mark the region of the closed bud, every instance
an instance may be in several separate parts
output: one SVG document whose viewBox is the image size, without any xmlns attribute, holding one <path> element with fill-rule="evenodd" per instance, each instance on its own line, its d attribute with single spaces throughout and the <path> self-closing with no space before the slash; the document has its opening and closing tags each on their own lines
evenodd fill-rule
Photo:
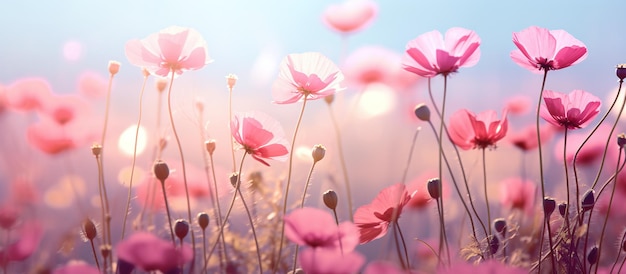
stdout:
<svg viewBox="0 0 626 274">
<path fill-rule="evenodd" d="M 232 186 L 232 187 L 237 188 L 239 175 L 237 175 L 239 174 L 235 172 L 231 174 L 229 178 L 230 182 Z"/>
<path fill-rule="evenodd" d="M 426 121 L 426 122 L 430 121 L 430 111 L 428 106 L 422 103 L 417 105 L 414 110 L 416 117 L 422 121 Z"/>
<path fill-rule="evenodd" d="M 590 189 L 584 193 L 582 198 L 581 205 L 583 211 L 587 211 L 592 209 L 595 203 L 595 191 L 592 189 Z"/>
<path fill-rule="evenodd" d="M 109 73 L 112 75 L 114 75 L 118 73 L 120 68 L 120 62 L 114 61 L 109 61 L 108 66 Z"/>
<path fill-rule="evenodd" d="M 238 79 L 238 77 L 234 74 L 230 74 L 226 76 L 227 86 L 229 90 L 232 90 L 236 83 Z"/>
<path fill-rule="evenodd" d="M 174 229 L 175 235 L 181 240 L 185 238 L 189 231 L 190 225 L 189 227 L 189 223 L 185 220 L 183 219 L 179 219 L 175 221 Z"/>
<path fill-rule="evenodd" d="M 620 80 L 621 82 L 625 77 L 626 79 L 626 64 L 620 64 L 616 66 L 616 74 L 617 76 Z"/>
<path fill-rule="evenodd" d="M 433 178 L 427 181 L 427 189 L 431 198 L 435 199 L 439 199 L 441 194 L 441 182 L 439 178 Z"/>
<path fill-rule="evenodd" d="M 597 246 L 593 246 L 589 251 L 587 255 L 587 260 L 590 265 L 594 265 L 598 260 L 598 248 Z"/>
<path fill-rule="evenodd" d="M 507 227 L 506 224 L 506 220 L 502 218 L 497 218 L 499 219 L 495 219 L 493 225 L 494 225 L 494 229 L 499 233 L 502 238 L 505 238 L 506 236 L 506 231 Z"/>
<path fill-rule="evenodd" d="M 493 235 L 489 235 L 488 238 L 488 243 L 491 254 L 496 254 L 499 248 L 499 239 Z"/>
<path fill-rule="evenodd" d="M 205 145 L 206 151 L 210 154 L 208 155 L 213 155 L 214 152 L 216 148 L 216 141 L 214 139 L 210 139 L 210 140 L 205 141 Z"/>
<path fill-rule="evenodd" d="M 208 227 L 209 223 L 209 216 L 206 212 L 202 212 L 197 215 L 197 221 L 199 226 L 204 230 Z"/>
<path fill-rule="evenodd" d="M 153 171 L 156 178 L 163 182 L 169 177 L 169 172 L 170 174 L 169 168 L 167 164 L 161 160 L 157 160 L 153 167 Z"/>
<path fill-rule="evenodd" d="M 150 72 L 144 67 L 143 69 L 142 67 L 142 75 L 146 78 L 150 76 Z"/>
<path fill-rule="evenodd" d="M 562 217 L 564 217 L 566 216 L 567 210 L 568 208 L 567 203 L 563 202 L 561 203 L 559 203 L 558 208 L 559 212 Z"/>
<path fill-rule="evenodd" d="M 317 162 L 323 159 L 325 155 L 326 150 L 324 146 L 320 144 L 316 145 L 315 145 L 312 150 L 312 157 L 314 162 Z"/>
<path fill-rule="evenodd" d="M 335 210 L 337 206 L 338 202 L 338 197 L 335 191 L 333 190 L 327 190 L 327 191 L 323 193 L 323 201 L 326 206 L 330 209 Z"/>
<path fill-rule="evenodd" d="M 332 104 L 335 98 L 335 95 L 334 94 L 330 94 L 330 95 L 324 97 L 324 101 L 329 105 Z"/>
<path fill-rule="evenodd" d="M 93 144 L 91 148 L 92 152 L 93 155 L 97 157 L 99 157 L 101 155 L 102 151 L 102 146 L 98 144 Z"/>
<path fill-rule="evenodd" d="M 620 148 L 623 148 L 626 143 L 626 134 L 622 133 L 620 133 L 617 138 L 617 143 Z"/>
<path fill-rule="evenodd" d="M 84 235 L 87 239 L 92 240 L 96 238 L 97 234 L 97 230 L 95 225 L 92 220 L 87 218 L 87 219 L 84 220 L 82 224 L 82 230 Z"/>
<path fill-rule="evenodd" d="M 162 92 L 165 91 L 166 87 L 167 87 L 168 83 L 167 79 L 163 78 L 158 78 L 156 81 L 156 87 L 158 92 Z"/>
<path fill-rule="evenodd" d="M 543 201 L 544 214 L 547 216 L 550 216 L 554 211 L 556 207 L 556 202 L 553 198 L 547 197 L 545 197 Z"/>
</svg>

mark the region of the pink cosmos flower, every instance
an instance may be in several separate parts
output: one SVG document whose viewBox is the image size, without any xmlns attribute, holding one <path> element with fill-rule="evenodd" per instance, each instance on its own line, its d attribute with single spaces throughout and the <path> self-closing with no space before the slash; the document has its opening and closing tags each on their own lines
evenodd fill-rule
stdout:
<svg viewBox="0 0 626 274">
<path fill-rule="evenodd" d="M 340 250 L 330 249 L 310 248 L 301 252 L 299 259 L 300 264 L 305 273 L 312 274 L 348 274 L 357 273 L 365 261 L 365 257 L 356 251 L 352 252 L 345 252 L 342 254 Z"/>
<path fill-rule="evenodd" d="M 568 94 L 565 94 L 548 90 L 544 90 L 543 97 L 545 104 L 541 106 L 541 110 L 540 114 L 543 119 L 556 126 L 563 127 L 570 129 L 577 129 L 586 126 L 598 114 L 601 103 L 599 98 L 583 90 L 575 90 Z"/>
<path fill-rule="evenodd" d="M 282 128 L 278 122 L 266 114 L 257 112 L 253 113 L 239 113 L 235 115 L 231 123 L 231 132 L 234 139 L 243 149 L 255 159 L 267 166 L 270 165 L 263 159 L 270 159 L 282 161 L 286 160 L 289 152 L 287 148 L 288 143 L 284 137 L 284 133 Z"/>
<path fill-rule="evenodd" d="M 97 73 L 88 71 L 83 73 L 79 76 L 78 83 L 78 92 L 86 97 L 91 99 L 104 98 L 107 92 L 107 80 L 101 75 Z"/>
<path fill-rule="evenodd" d="M 542 70 L 553 70 L 565 68 L 586 59 L 587 49 L 585 45 L 564 30 L 550 30 L 534 26 L 528 28 L 513 34 L 513 41 L 518 49 L 511 52 L 510 55 L 514 62 L 522 67 L 538 73 Z"/>
<path fill-rule="evenodd" d="M 0 228 L 7 230 L 14 226 L 19 217 L 21 213 L 21 209 L 15 205 L 14 205 L 10 203 L 6 203 L 8 204 L 1 205 L 0 208 Z"/>
<path fill-rule="evenodd" d="M 335 221 L 331 215 L 326 211 L 314 208 L 305 207 L 293 211 L 284 217 L 285 227 L 285 234 L 288 239 L 299 245 L 305 245 L 314 248 L 321 248 L 343 250 L 343 252 L 349 252 L 353 250 L 359 242 L 359 233 L 357 228 L 352 222 L 346 222 L 336 225 Z"/>
<path fill-rule="evenodd" d="M 150 233 L 144 232 L 137 232 L 116 245 L 116 251 L 119 259 L 129 263 L 145 271 L 154 271 L 158 270 L 165 273 L 175 268 L 192 260 L 193 252 L 189 246 L 185 246 L 181 249 L 173 245 L 172 242 L 163 240 Z"/>
<path fill-rule="evenodd" d="M 461 67 L 470 67 L 475 65 L 478 61 L 480 57 L 480 51 L 479 46 L 481 41 L 477 34 L 473 31 L 457 27 L 449 29 L 445 35 L 445 41 L 440 32 L 435 30 L 421 35 L 407 43 L 406 48 L 406 53 L 404 57 L 403 68 L 408 71 L 412 72 L 423 77 L 433 77 L 439 74 L 447 75 L 456 71 Z"/>
<path fill-rule="evenodd" d="M 453 114 L 450 118 L 449 129 L 450 138 L 452 142 L 461 148 L 467 150 L 475 148 L 483 149 L 489 147 L 495 147 L 496 142 L 504 138 L 507 132 L 508 126 L 506 108 L 503 112 L 503 120 L 497 120 L 497 115 L 495 111 L 491 110 L 485 111 L 477 115 L 465 109 L 461 109 Z"/>
<path fill-rule="evenodd" d="M 535 201 L 537 186 L 532 181 L 524 180 L 517 177 L 502 180 L 499 185 L 501 193 L 500 200 L 503 205 L 508 208 L 520 210 L 530 216 L 533 212 L 536 200 Z"/>
<path fill-rule="evenodd" d="M 372 202 L 357 209 L 354 215 L 354 221 L 359 229 L 360 235 L 360 243 L 363 244 L 379 238 L 383 237 L 386 233 L 390 224 L 397 221 L 401 214 L 404 207 L 414 195 L 408 193 L 404 184 L 398 183 L 382 190 Z"/>
<path fill-rule="evenodd" d="M 525 127 L 519 132 L 508 132 L 506 140 L 515 146 L 523 151 L 528 151 L 534 149 L 538 147 L 537 134 L 536 125 L 532 124 Z M 550 124 L 546 125 L 540 125 L 540 131 L 541 143 L 544 144 L 550 140 L 553 136 L 555 132 L 554 127 Z"/>
<path fill-rule="evenodd" d="M 358 49 L 351 54 L 346 59 L 345 64 L 342 68 L 347 82 L 362 89 L 371 84 L 377 83 L 381 83 L 400 91 L 407 89 L 416 83 L 422 78 L 415 74 L 407 71 L 401 68 L 401 56 L 395 52 L 385 48 L 377 46 L 366 46 Z"/>
<path fill-rule="evenodd" d="M 132 64 L 146 69 L 152 74 L 163 77 L 169 76 L 172 73 L 179 75 L 186 71 L 200 69 L 211 62 L 208 52 L 206 43 L 199 33 L 193 29 L 175 26 L 171 26 L 147 37 L 141 40 L 135 39 L 127 42 L 125 49 L 126 56 Z"/>
<path fill-rule="evenodd" d="M 507 265 L 497 260 L 487 260 L 487 261 L 476 264 L 469 263 L 465 261 L 459 261 L 453 264 L 449 267 L 443 268 L 438 271 L 438 273 L 447 274 L 470 273 L 496 273 L 519 274 L 528 273 L 528 270 Z"/>
<path fill-rule="evenodd" d="M 306 96 L 307 100 L 313 100 L 322 98 L 335 93 L 344 89 L 341 85 L 344 76 L 337 66 L 329 59 L 325 56 L 316 52 L 309 52 L 298 54 L 290 54 L 284 58 L 280 65 L 280 70 L 278 78 L 274 83 L 272 89 L 274 101 L 278 104 L 287 104 L 296 102 Z"/>
<path fill-rule="evenodd" d="M 368 264 L 364 270 L 363 274 L 377 274 L 381 273 L 390 274 L 415 274 L 419 272 L 413 270 L 403 269 L 399 266 L 389 261 L 377 260 L 379 261 L 374 261 Z"/>
<path fill-rule="evenodd" d="M 0 249 L 0 265 L 5 265 L 12 261 L 23 261 L 32 255 L 38 247 L 43 235 L 43 227 L 39 222 L 33 221 L 28 221 L 24 223 L 17 229 L 19 235 L 17 239 L 6 246 Z"/>
<path fill-rule="evenodd" d="M 20 111 L 30 111 L 39 109 L 42 104 L 51 96 L 52 90 L 50 86 L 46 80 L 39 78 L 25 78 L 16 81 L 11 85 L 6 88 L 5 97 L 7 105 L 10 109 Z"/>
<path fill-rule="evenodd" d="M 574 157 L 579 148 L 580 150 L 576 159 L 576 165 L 589 165 L 601 160 L 604 153 L 606 141 L 611 131 L 611 127 L 607 125 L 600 125 L 596 131 L 591 135 L 582 148 L 580 148 L 583 142 L 587 139 L 589 132 L 577 132 L 572 134 L 568 133 L 567 140 L 568 144 L 565 150 L 565 156 L 568 163 L 573 163 Z M 555 143 L 554 152 L 555 158 L 561 162 L 563 161 L 563 156 L 564 136 Z M 611 147 L 606 151 L 607 159 L 613 159 L 617 162 L 618 151 L 615 143 L 610 144 L 616 147 Z"/>
<path fill-rule="evenodd" d="M 527 96 L 523 95 L 519 95 L 511 97 L 506 101 L 505 106 L 505 108 L 508 110 L 507 113 L 518 115 L 520 115 L 528 113 L 532 104 L 532 103 L 531 99 Z"/>
<path fill-rule="evenodd" d="M 50 97 L 44 102 L 42 102 L 41 109 L 42 114 L 47 116 L 60 125 L 66 124 L 79 117 L 82 115 L 90 115 L 90 105 L 83 99 L 77 95 L 73 94 L 68 95 L 54 95 Z"/>
<path fill-rule="evenodd" d="M 373 20 L 379 10 L 376 3 L 370 0 L 347 0 L 340 4 L 330 5 L 323 13 L 322 18 L 324 23 L 333 30 L 343 33 L 349 33 L 363 28 Z"/>
<path fill-rule="evenodd" d="M 41 151 L 48 154 L 53 155 L 78 147 L 94 140 L 97 138 L 96 126 L 90 116 L 76 116 L 72 117 L 71 121 L 66 121 L 66 113 L 56 117 L 62 120 L 57 120 L 46 115 L 42 115 L 39 121 L 29 126 L 27 130 L 27 139 L 30 144 Z M 57 123 L 60 121 L 65 121 L 64 124 Z"/>
</svg>

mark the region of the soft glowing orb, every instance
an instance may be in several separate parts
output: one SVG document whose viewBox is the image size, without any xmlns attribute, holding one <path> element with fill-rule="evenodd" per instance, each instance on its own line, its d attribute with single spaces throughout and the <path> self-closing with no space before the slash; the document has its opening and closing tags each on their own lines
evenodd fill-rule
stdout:
<svg viewBox="0 0 626 274">
<path fill-rule="evenodd" d="M 312 156 L 312 147 L 300 146 L 299 146 L 295 148 L 295 156 L 302 161 L 311 162 L 313 161 Z"/>
<path fill-rule="evenodd" d="M 85 181 L 80 177 L 76 175 L 66 175 L 60 179 L 58 183 L 49 188 L 44 195 L 44 202 L 49 206 L 53 208 L 66 208 L 70 206 L 74 201 L 76 196 L 83 196 L 86 191 Z"/>
<path fill-rule="evenodd" d="M 138 132 L 137 139 L 135 138 L 137 131 L 137 125 L 133 124 L 123 131 L 120 135 L 118 142 L 118 147 L 121 153 L 127 156 L 132 157 L 135 149 L 135 140 L 137 141 L 136 146 L 136 154 L 139 155 L 145 150 L 147 143 L 147 133 L 145 129 L 141 125 Z"/>
<path fill-rule="evenodd" d="M 262 51 L 253 64 L 251 74 L 254 82 L 258 84 L 267 83 L 271 82 L 275 77 L 274 71 L 276 70 L 277 65 L 277 60 L 279 60 L 279 57 L 275 50 L 270 49 L 266 49 Z"/>
<path fill-rule="evenodd" d="M 379 83 L 375 83 L 367 86 L 363 92 L 360 96 L 358 103 L 358 111 L 361 115 L 360 116 L 364 118 L 368 118 L 381 115 L 387 113 L 395 106 L 396 102 L 394 94 L 394 90 L 388 86 L 384 84 Z"/>
<path fill-rule="evenodd" d="M 81 58 L 82 56 L 82 45 L 80 42 L 71 40 L 66 42 L 63 47 L 63 55 L 67 61 L 75 61 Z"/>
<path fill-rule="evenodd" d="M 118 182 L 123 185 L 126 186 L 130 186 L 131 177 L 131 173 L 132 173 L 132 177 L 133 187 L 135 187 L 142 183 L 145 174 L 144 170 L 137 166 L 136 165 L 133 172 L 132 166 L 128 166 L 121 169 L 118 174 Z"/>
</svg>

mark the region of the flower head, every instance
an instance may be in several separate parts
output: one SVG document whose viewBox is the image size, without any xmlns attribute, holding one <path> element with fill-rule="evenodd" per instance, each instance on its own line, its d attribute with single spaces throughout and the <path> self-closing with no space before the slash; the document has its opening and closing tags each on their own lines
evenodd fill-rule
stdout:
<svg viewBox="0 0 626 274">
<path fill-rule="evenodd" d="M 342 253 L 340 250 L 328 249 L 310 248 L 301 252 L 299 259 L 300 264 L 305 273 L 316 274 L 342 274 L 357 273 L 365 261 L 365 257 L 356 251 L 352 252 L 346 252 Z"/>
<path fill-rule="evenodd" d="M 407 43 L 403 66 L 404 69 L 424 77 L 433 77 L 439 74 L 447 75 L 456 71 L 461 67 L 470 67 L 476 64 L 480 57 L 480 39 L 474 31 L 456 27 L 449 29 L 445 35 L 445 41 L 441 33 L 435 30 L 421 35 Z"/>
<path fill-rule="evenodd" d="M 305 207 L 293 211 L 284 217 L 285 225 L 285 234 L 288 239 L 295 243 L 308 246 L 312 248 L 321 248 L 341 250 L 345 252 L 350 252 L 355 248 L 359 241 L 359 235 L 358 230 L 355 225 L 349 222 L 344 222 L 336 226 L 335 221 L 330 213 L 320 209 Z"/>
<path fill-rule="evenodd" d="M 350 33 L 361 29 L 371 22 L 376 15 L 378 10 L 378 8 L 375 2 L 370 0 L 347 0 L 340 4 L 331 5 L 323 12 L 322 19 L 327 26 L 336 31 L 343 33 Z"/>
<path fill-rule="evenodd" d="M 282 128 L 278 122 L 265 114 L 256 112 L 258 113 L 242 113 L 236 114 L 231 123 L 231 132 L 234 139 L 241 147 L 255 159 L 265 165 L 270 166 L 264 159 L 272 159 L 282 161 L 286 160 L 288 154 L 287 143 Z"/>
<path fill-rule="evenodd" d="M 133 65 L 146 68 L 151 74 L 164 77 L 168 76 L 172 73 L 179 75 L 188 70 L 196 70 L 202 68 L 206 64 L 211 62 L 209 57 L 206 43 L 198 32 L 193 29 L 175 26 L 171 26 L 147 37 L 141 40 L 135 39 L 127 42 L 125 49 L 126 56 Z"/>
<path fill-rule="evenodd" d="M 477 115 L 465 109 L 461 109 L 451 116 L 449 125 L 450 133 L 450 138 L 452 142 L 461 148 L 467 150 L 474 148 L 478 148 L 483 149 L 489 147 L 494 147 L 498 141 L 505 137 L 508 127 L 507 114 L 505 109 L 502 120 L 497 120 L 497 115 L 495 111 L 490 110 L 477 114 Z"/>
<path fill-rule="evenodd" d="M 501 194 L 500 198 L 502 205 L 508 208 L 520 210 L 529 215 L 533 213 L 535 202 L 536 191 L 537 187 L 533 182 L 514 177 L 515 178 L 504 179 L 500 184 Z"/>
<path fill-rule="evenodd" d="M 12 85 L 7 87 L 4 96 L 8 107 L 13 110 L 22 111 L 28 111 L 41 109 L 42 104 L 52 95 L 52 89 L 46 80 L 39 78 L 26 78 L 15 81 Z"/>
<path fill-rule="evenodd" d="M 599 113 L 599 109 L 601 102 L 599 98 L 589 93 L 582 90 L 575 90 L 568 94 L 565 94 L 548 90 L 544 90 L 543 97 L 545 105 L 542 105 L 540 114 L 543 119 L 556 126 L 563 127 L 570 129 L 577 129 L 586 126 Z"/>
<path fill-rule="evenodd" d="M 367 89 L 368 85 L 375 84 L 383 84 L 398 91 L 403 91 L 416 84 L 422 77 L 408 71 L 402 69 L 402 56 L 392 50 L 378 46 L 365 46 L 357 49 L 347 57 L 342 67 L 346 80 L 352 88 L 353 86 L 363 90 Z"/>
<path fill-rule="evenodd" d="M 320 99 L 344 89 L 340 85 L 344 78 L 343 74 L 333 62 L 322 54 L 315 52 L 309 52 L 298 54 L 290 54 L 284 58 L 280 65 L 280 70 L 278 79 L 273 84 L 272 90 L 275 103 L 280 104 L 287 104 L 296 102 L 304 97 L 310 100 Z"/>
<path fill-rule="evenodd" d="M 538 147 L 539 143 L 537 139 L 537 133 L 536 124 L 526 126 L 519 131 L 515 132 L 508 132 L 506 140 L 512 144 L 516 147 L 523 151 L 528 151 L 534 149 Z M 540 125 L 540 131 L 541 143 L 543 144 L 549 141 L 553 136 L 555 132 L 554 126 L 550 124 L 545 125 Z"/>
<path fill-rule="evenodd" d="M 513 34 L 513 41 L 518 49 L 512 51 L 510 55 L 514 62 L 521 66 L 534 72 L 538 72 L 541 70 L 555 70 L 567 67 L 577 63 L 585 59 L 587 54 L 587 49 L 585 45 L 564 30 L 550 30 L 534 26 L 528 28 Z"/>
<path fill-rule="evenodd" d="M 404 184 L 398 183 L 382 190 L 372 202 L 357 209 L 354 215 L 354 221 L 360 232 L 360 243 L 363 244 L 382 237 L 385 235 L 391 222 L 395 222 L 401 214 L 403 209 L 408 203 L 413 195 L 408 193 Z"/>
<path fill-rule="evenodd" d="M 116 246 L 116 251 L 119 259 L 131 264 L 145 271 L 153 271 L 158 270 L 164 273 L 176 268 L 180 265 L 191 261 L 193 252 L 187 245 L 182 248 L 175 247 L 171 242 L 163 240 L 150 233 L 144 232 L 138 232 L 125 239 Z"/>
</svg>

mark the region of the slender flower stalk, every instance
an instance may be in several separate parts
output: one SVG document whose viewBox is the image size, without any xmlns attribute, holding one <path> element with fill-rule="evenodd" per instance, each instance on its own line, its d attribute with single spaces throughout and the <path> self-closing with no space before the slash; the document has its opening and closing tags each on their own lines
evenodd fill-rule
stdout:
<svg viewBox="0 0 626 274">
<path fill-rule="evenodd" d="M 543 161 L 543 156 L 541 139 L 540 126 L 540 118 L 541 102 L 543 98 L 543 93 L 547 77 L 548 71 L 549 70 L 545 69 L 537 103 L 536 114 L 536 128 L 538 148 L 539 166 L 539 171 L 541 190 L 541 197 L 546 197 L 545 186 L 545 182 L 543 166 L 544 166 Z M 544 242 L 543 241 L 544 235 L 544 228 L 540 236 L 540 243 Z M 541 273 L 541 262 L 539 262 L 538 267 L 538 272 Z M 542 249 L 540 244 L 539 253 L 539 258 L 541 258 Z M 545 218 L 545 223 L 550 221 L 546 218 Z"/>
<path fill-rule="evenodd" d="M 163 195 L 169 226 L 171 238 L 173 245 L 176 246 L 176 243 L 174 235 L 174 226 L 173 226 L 166 191 L 165 185 L 165 181 L 169 176 L 170 171 L 168 166 L 164 161 L 159 160 L 153 165 L 153 170 L 154 174 L 161 184 L 161 188 Z"/>
<path fill-rule="evenodd" d="M 222 224 L 222 219 L 221 206 L 219 200 L 219 188 L 218 188 L 216 175 L 213 156 L 213 153 L 215 149 L 215 140 L 210 140 L 205 142 L 205 148 L 209 156 L 208 159 L 205 153 L 203 153 L 203 157 L 205 162 L 205 173 L 207 177 L 207 182 L 213 182 L 213 186 L 209 185 L 209 189 L 213 188 L 213 200 L 215 208 L 217 209 L 215 213 L 218 224 Z M 226 245 L 223 230 L 219 236 L 221 239 L 221 245 L 218 249 L 218 253 L 220 257 L 220 266 L 223 270 L 223 258 L 229 257 L 225 254 L 221 254 L 226 252 Z M 209 179 L 209 165 L 210 167 L 210 172 L 212 176 L 212 180 Z M 205 259 L 207 254 L 204 254 Z"/>
<path fill-rule="evenodd" d="M 332 104 L 335 95 L 331 95 L 324 98 L 327 103 L 329 111 L 334 128 L 335 136 L 339 158 L 341 166 L 346 190 L 348 206 L 348 212 L 350 220 L 353 220 L 353 213 L 352 194 L 350 186 L 348 172 L 346 164 L 345 157 L 343 151 L 341 135 L 340 129 L 335 115 L 331 104 Z M 327 98 L 331 98 L 327 100 Z"/>
<path fill-rule="evenodd" d="M 483 190 L 485 198 L 485 202 L 487 211 L 487 219 L 490 224 L 491 221 L 491 213 L 489 200 L 488 195 L 487 181 L 486 162 L 486 155 L 484 147 L 482 150 L 482 156 L 483 176 Z M 491 226 L 488 226 L 488 235 L 492 235 Z"/>
<path fill-rule="evenodd" d="M 232 121 L 232 100 L 233 92 L 234 84 L 235 86 L 237 80 L 237 76 L 233 74 L 228 74 L 230 75 L 226 76 L 227 82 L 227 87 L 229 91 L 229 102 L 228 106 L 229 116 L 229 120 L 230 121 Z M 231 144 L 232 169 L 232 172 L 235 172 L 236 166 L 235 154 L 234 143 L 233 137 L 231 136 L 230 144 Z M 232 130 L 231 125 L 231 123 L 229 122 L 229 133 Z"/>
<path fill-rule="evenodd" d="M 615 267 L 619 261 L 619 260 L 622 250 L 624 250 L 626 245 L 626 230 L 625 230 L 621 238 L 619 243 L 621 243 L 619 247 L 618 246 L 618 251 L 616 255 L 615 261 L 612 265 L 611 269 L 609 273 L 613 273 Z"/>
<path fill-rule="evenodd" d="M 421 127 L 417 127 L 414 134 L 411 144 L 410 151 L 409 149 L 409 154 L 405 168 L 403 174 L 402 178 L 401 183 L 406 183 L 406 179 L 407 175 L 411 162 L 414 149 L 420 130 L 421 132 Z"/>
<path fill-rule="evenodd" d="M 261 254 L 260 246 L 258 240 L 257 235 L 254 224 L 254 221 L 248 207 L 244 197 L 241 191 L 240 187 L 236 187 L 236 190 L 240 197 L 248 218 L 253 235 L 254 240 L 256 248 L 257 260 L 258 265 L 259 269 L 259 273 L 263 273 Z M 241 182 L 240 175 L 237 176 L 238 179 L 237 186 L 240 186 Z"/>
</svg>

